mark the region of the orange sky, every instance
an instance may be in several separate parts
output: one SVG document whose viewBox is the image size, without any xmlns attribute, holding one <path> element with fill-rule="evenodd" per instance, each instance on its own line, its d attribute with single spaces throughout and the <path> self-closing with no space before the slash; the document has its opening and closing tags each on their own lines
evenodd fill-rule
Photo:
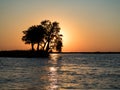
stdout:
<svg viewBox="0 0 120 90">
<path fill-rule="evenodd" d="M 86 51 L 120 51 L 120 4 L 120 0 L 58 0 L 52 0 L 54 1 L 46 0 L 28 0 L 24 1 L 20 0 L 4 0 L 0 1 L 0 14 L 1 12 L 0 19 L 0 50 L 12 50 L 31 49 L 30 45 L 25 45 L 21 40 L 22 35 L 23 37 L 22 31 L 27 29 L 32 25 L 37 25 L 43 20 L 48 19 L 52 21 L 58 21 L 60 24 L 61 30 L 61 34 L 62 32 L 64 36 L 63 38 L 63 42 L 64 48 L 63 46 L 63 51 L 81 51 L 79 52 Z"/>
</svg>

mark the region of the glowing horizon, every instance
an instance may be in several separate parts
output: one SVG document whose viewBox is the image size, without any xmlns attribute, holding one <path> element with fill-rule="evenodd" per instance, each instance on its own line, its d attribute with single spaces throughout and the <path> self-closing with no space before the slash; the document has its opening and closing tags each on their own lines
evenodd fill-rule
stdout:
<svg viewBox="0 0 120 90">
<path fill-rule="evenodd" d="M 120 10 L 119 12 L 120 6 L 120 0 L 58 0 L 51 0 L 53 1 L 47 0 L 29 0 L 24 1 L 18 0 L 4 0 L 0 1 L 0 13 L 1 11 L 0 20 L 0 50 L 24 50 L 31 49 L 30 45 L 26 45 L 22 42 L 21 38 L 23 34 L 21 32 L 27 29 L 32 25 L 38 25 L 41 21 L 46 19 L 51 21 L 55 21 L 59 22 L 61 30 L 61 32 L 63 35 L 63 52 L 79 52 L 88 51 L 92 52 L 97 51 L 110 51 L 119 52 L 120 50 L 120 40 L 119 42 L 120 36 Z"/>
</svg>

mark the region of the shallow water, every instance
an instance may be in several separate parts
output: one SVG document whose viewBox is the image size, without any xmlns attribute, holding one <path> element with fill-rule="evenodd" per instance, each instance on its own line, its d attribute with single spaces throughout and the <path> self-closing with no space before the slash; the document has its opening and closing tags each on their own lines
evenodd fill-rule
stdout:
<svg viewBox="0 0 120 90">
<path fill-rule="evenodd" d="M 50 58 L 11 58 L 3 57 L 5 58 L 0 58 L 0 90 L 10 90 L 8 89 L 21 90 L 70 90 L 97 89 L 95 90 L 102 89 L 106 89 L 111 90 L 120 89 L 120 54 L 51 54 Z"/>
</svg>

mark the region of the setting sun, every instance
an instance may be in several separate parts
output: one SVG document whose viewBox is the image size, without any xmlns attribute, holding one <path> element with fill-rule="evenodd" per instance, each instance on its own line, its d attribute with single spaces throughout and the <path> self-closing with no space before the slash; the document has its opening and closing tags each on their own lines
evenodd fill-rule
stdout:
<svg viewBox="0 0 120 90">
<path fill-rule="evenodd" d="M 67 30 L 63 29 L 62 31 L 61 29 L 61 35 L 62 33 L 63 37 L 64 46 L 69 45 L 70 41 L 70 36 L 69 31 L 67 34 Z"/>
</svg>

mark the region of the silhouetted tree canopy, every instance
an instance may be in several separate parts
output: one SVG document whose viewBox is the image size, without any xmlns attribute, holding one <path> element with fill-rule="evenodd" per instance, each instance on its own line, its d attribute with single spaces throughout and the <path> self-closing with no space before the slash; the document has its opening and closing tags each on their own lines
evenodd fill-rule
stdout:
<svg viewBox="0 0 120 90">
<path fill-rule="evenodd" d="M 60 30 L 59 23 L 55 21 L 56 22 L 52 22 L 48 20 L 45 20 L 41 22 L 40 25 L 35 25 L 28 28 L 27 30 L 23 31 L 24 37 L 23 35 L 22 39 L 25 43 L 26 44 L 31 44 L 32 49 L 34 52 L 35 48 L 34 50 L 34 45 L 37 44 L 37 49 L 38 51 L 41 50 L 48 52 L 53 52 L 51 51 L 55 50 L 59 52 L 63 51 L 62 50 L 62 45 L 63 47 L 62 40 L 62 36 L 64 35 L 60 34 Z"/>
</svg>

